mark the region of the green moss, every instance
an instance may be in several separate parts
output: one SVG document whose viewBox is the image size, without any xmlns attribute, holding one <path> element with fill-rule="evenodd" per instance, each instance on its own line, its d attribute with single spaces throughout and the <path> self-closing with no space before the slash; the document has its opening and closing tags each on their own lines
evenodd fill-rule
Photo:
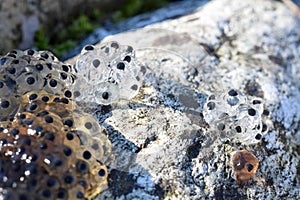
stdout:
<svg viewBox="0 0 300 200">
<path fill-rule="evenodd" d="M 39 49 L 47 49 L 49 46 L 49 40 L 46 36 L 44 31 L 44 27 L 42 26 L 40 26 L 40 27 L 37 32 L 36 32 L 34 45 Z"/>
<path fill-rule="evenodd" d="M 73 23 L 67 28 L 67 32 L 70 33 L 66 35 L 66 38 L 69 37 L 76 39 L 79 39 L 83 37 L 97 28 L 97 26 L 92 23 L 88 17 L 82 14 L 77 18 L 77 19 L 73 21 Z M 63 39 L 65 39 L 64 37 Z"/>
<path fill-rule="evenodd" d="M 53 46 L 53 50 L 52 50 L 55 54 L 56 55 L 60 57 L 61 56 L 68 50 L 74 48 L 76 46 L 77 42 L 73 40 L 69 39 L 64 42 L 60 44 L 57 44 Z"/>
<path fill-rule="evenodd" d="M 138 14 L 151 11 L 163 6 L 164 6 L 172 0 L 127 0 L 124 6 L 120 10 L 113 12 L 113 14 L 104 11 L 98 8 L 94 9 L 89 17 L 82 13 L 76 18 L 72 20 L 70 24 L 50 38 L 45 34 L 45 30 L 42 25 L 36 33 L 34 46 L 39 50 L 43 50 L 47 49 L 50 50 L 56 54 L 56 56 L 60 57 L 66 52 L 71 49 L 75 47 L 79 41 L 80 41 L 90 33 L 96 29 L 105 19 L 112 19 L 113 22 L 117 22 L 121 21 Z"/>
<path fill-rule="evenodd" d="M 103 12 L 98 9 L 100 8 L 94 8 L 92 12 L 92 16 L 89 18 L 93 21 L 98 21 L 100 19 L 104 19 L 106 15 L 105 16 L 105 12 L 104 14 Z"/>
<path fill-rule="evenodd" d="M 133 16 L 143 13 L 151 11 L 157 9 L 166 5 L 171 1 L 169 0 L 127 0 L 125 4 L 122 8 L 121 10 L 115 12 L 113 16 L 113 20 L 114 22 L 118 22 L 126 19 Z"/>
<path fill-rule="evenodd" d="M 92 23 L 90 19 L 86 16 L 82 14 L 80 14 L 78 18 L 73 20 L 72 23 L 60 32 L 55 35 L 55 39 L 54 42 L 50 43 L 51 40 L 45 35 L 44 27 L 42 25 L 37 32 L 35 37 L 35 41 L 34 45 L 40 50 L 48 49 L 52 51 L 56 54 L 56 56 L 60 57 L 67 51 L 75 47 L 77 43 L 77 41 L 79 41 L 87 35 L 97 28 L 97 26 Z"/>
</svg>

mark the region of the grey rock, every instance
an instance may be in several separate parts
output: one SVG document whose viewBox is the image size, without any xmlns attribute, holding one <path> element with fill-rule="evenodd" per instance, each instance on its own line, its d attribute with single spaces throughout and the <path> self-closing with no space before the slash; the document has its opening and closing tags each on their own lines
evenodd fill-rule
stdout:
<svg viewBox="0 0 300 200">
<path fill-rule="evenodd" d="M 300 192 L 300 131 L 300 70 L 299 66 L 300 49 L 299 45 L 300 31 L 300 19 L 281 2 L 266 0 L 221 0 L 210 2 L 196 11 L 177 19 L 169 20 L 143 28 L 106 38 L 104 41 L 112 40 L 131 45 L 136 49 L 136 58 L 148 68 L 144 84 L 137 97 L 129 102 L 121 102 L 113 105 L 105 111 L 106 106 L 100 107 L 95 114 L 98 118 L 100 123 L 106 127 L 114 147 L 115 161 L 110 167 L 109 187 L 96 199 L 298 199 Z M 212 131 L 208 124 L 204 121 L 202 113 L 204 103 L 209 95 L 228 90 L 232 88 L 240 90 L 248 97 L 259 97 L 265 100 L 264 104 L 269 113 L 266 122 L 269 128 L 259 143 L 248 145 L 230 141 L 223 142 L 216 131 Z M 231 159 L 234 153 L 243 148 L 253 153 L 259 160 L 259 167 L 255 176 L 244 184 L 236 183 Z M 90 112 L 94 112 L 92 105 L 86 105 L 91 107 Z"/>
</svg>

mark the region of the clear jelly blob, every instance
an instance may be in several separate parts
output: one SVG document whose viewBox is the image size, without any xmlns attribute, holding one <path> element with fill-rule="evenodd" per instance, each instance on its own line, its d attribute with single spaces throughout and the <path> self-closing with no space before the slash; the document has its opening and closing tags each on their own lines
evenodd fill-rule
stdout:
<svg viewBox="0 0 300 200">
<path fill-rule="evenodd" d="M 250 144 L 259 142 L 262 137 L 262 134 L 265 132 L 266 128 L 262 118 L 263 112 L 264 111 L 262 99 L 256 98 L 252 99 L 248 99 L 244 94 L 237 90 L 232 89 L 225 92 L 211 95 L 208 97 L 203 109 L 203 114 L 205 120 L 215 132 L 219 133 L 222 140 L 230 140 L 243 143 L 244 144 Z"/>
</svg>

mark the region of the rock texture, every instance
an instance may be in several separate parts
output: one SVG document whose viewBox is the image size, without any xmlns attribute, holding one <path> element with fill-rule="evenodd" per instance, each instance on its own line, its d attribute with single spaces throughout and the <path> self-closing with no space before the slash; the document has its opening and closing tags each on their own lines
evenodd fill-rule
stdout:
<svg viewBox="0 0 300 200">
<path fill-rule="evenodd" d="M 45 35 L 50 36 L 57 31 L 61 30 L 73 16 L 78 16 L 78 13 L 83 12 L 89 14 L 89 10 L 96 7 L 107 9 L 116 5 L 121 5 L 124 1 L 117 1 L 118 4 L 113 0 L 107 0 L 103 1 L 99 0 L 72 0 L 74 1 L 66 0 L 45 0 L 41 1 L 37 0 L 0 0 L 0 27 L 1 31 L 0 36 L 1 41 L 0 54 L 3 54 L 12 49 L 19 48 L 24 49 L 32 47 L 33 45 L 35 33 L 42 24 L 45 29 Z"/>
<path fill-rule="evenodd" d="M 108 188 L 96 199 L 298 199 L 300 192 L 300 149 L 300 68 L 299 64 L 300 48 L 299 44 L 300 32 L 300 19 L 281 2 L 266 0 L 245 1 L 231 0 L 211 1 L 193 13 L 174 20 L 170 20 L 133 31 L 106 38 L 105 41 L 114 40 L 131 45 L 135 48 L 137 57 L 148 68 L 144 84 L 136 98 L 129 102 L 122 102 L 108 106 L 85 105 L 87 111 L 92 112 L 106 128 L 114 148 L 115 161 L 109 168 Z M 238 142 L 220 140 L 219 133 L 211 130 L 210 126 L 205 122 L 202 113 L 204 104 L 208 96 L 232 88 L 242 91 L 247 97 L 261 97 L 269 116 L 267 120 L 268 130 L 263 136 L 260 142 L 253 144 L 242 144 Z M 246 149 L 258 158 L 259 164 L 257 171 L 253 178 L 242 184 L 236 183 L 232 162 L 233 155 L 236 151 Z"/>
</svg>

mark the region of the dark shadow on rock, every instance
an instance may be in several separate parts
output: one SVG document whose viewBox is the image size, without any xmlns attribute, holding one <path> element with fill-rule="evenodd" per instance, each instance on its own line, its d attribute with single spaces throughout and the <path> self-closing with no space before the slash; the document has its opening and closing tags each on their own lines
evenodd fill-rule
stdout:
<svg viewBox="0 0 300 200">
<path fill-rule="evenodd" d="M 113 195 L 118 197 L 119 196 L 128 194 L 133 191 L 134 188 L 136 188 L 136 180 L 134 179 L 134 175 L 128 172 L 122 171 L 116 169 L 112 169 L 109 174 L 108 181 L 108 185 L 110 189 L 109 189 Z"/>
<path fill-rule="evenodd" d="M 206 140 L 206 136 L 205 136 L 198 130 L 191 133 L 190 134 L 193 139 L 193 142 L 188 146 L 186 151 L 186 155 L 189 161 L 193 160 L 192 159 L 197 157 L 201 150 L 204 142 Z M 183 137 L 184 140 L 184 137 L 187 137 L 183 135 L 180 136 Z"/>
<path fill-rule="evenodd" d="M 242 194 L 239 193 L 238 189 L 231 186 L 225 185 L 225 187 L 223 183 L 223 185 L 216 188 L 215 191 L 215 198 L 213 199 L 220 200 L 235 200 L 248 199 L 246 195 Z"/>
<path fill-rule="evenodd" d="M 112 116 L 112 106 L 104 106 L 102 105 L 97 107 L 96 115 L 102 117 L 98 118 L 100 124 L 105 127 L 108 133 L 108 137 L 112 144 L 112 153 L 114 157 L 114 160 L 108 168 L 108 190 L 112 195 L 115 200 L 120 196 L 130 194 L 134 190 L 140 189 L 146 191 L 150 195 L 154 195 L 162 199 L 165 197 L 165 192 L 160 185 L 161 184 L 156 184 L 151 181 L 151 176 L 144 168 L 140 167 L 141 172 L 133 173 L 129 172 L 129 169 L 133 166 L 137 167 L 136 158 L 137 154 L 141 149 L 129 140 L 125 138 L 123 134 L 115 129 L 114 127 L 104 122 L 108 117 Z M 147 183 L 153 186 L 151 190 L 143 188 L 143 186 L 139 185 L 137 180 L 140 176 L 147 177 L 147 180 L 152 182 Z M 101 198 L 101 193 L 99 197 Z"/>
<path fill-rule="evenodd" d="M 113 126 L 106 124 L 108 123 L 103 123 L 101 124 L 105 127 L 109 134 L 109 138 L 112 143 L 113 148 L 119 148 L 125 151 L 128 151 L 135 154 L 139 152 L 140 151 L 140 147 L 137 146 L 132 142 L 124 137 L 124 135 L 120 132 L 116 130 L 115 129 Z"/>
<path fill-rule="evenodd" d="M 130 193 L 134 190 L 142 189 L 146 189 L 142 187 L 137 183 L 137 176 L 134 174 L 125 171 L 121 171 L 116 169 L 112 169 L 108 177 L 108 183 L 109 189 L 113 196 L 116 197 L 124 196 Z M 150 195 L 154 195 L 155 196 L 160 198 L 158 199 L 163 199 L 166 195 L 164 190 L 163 189 L 159 184 L 155 184 L 153 188 L 154 189 L 149 192 Z"/>
</svg>

